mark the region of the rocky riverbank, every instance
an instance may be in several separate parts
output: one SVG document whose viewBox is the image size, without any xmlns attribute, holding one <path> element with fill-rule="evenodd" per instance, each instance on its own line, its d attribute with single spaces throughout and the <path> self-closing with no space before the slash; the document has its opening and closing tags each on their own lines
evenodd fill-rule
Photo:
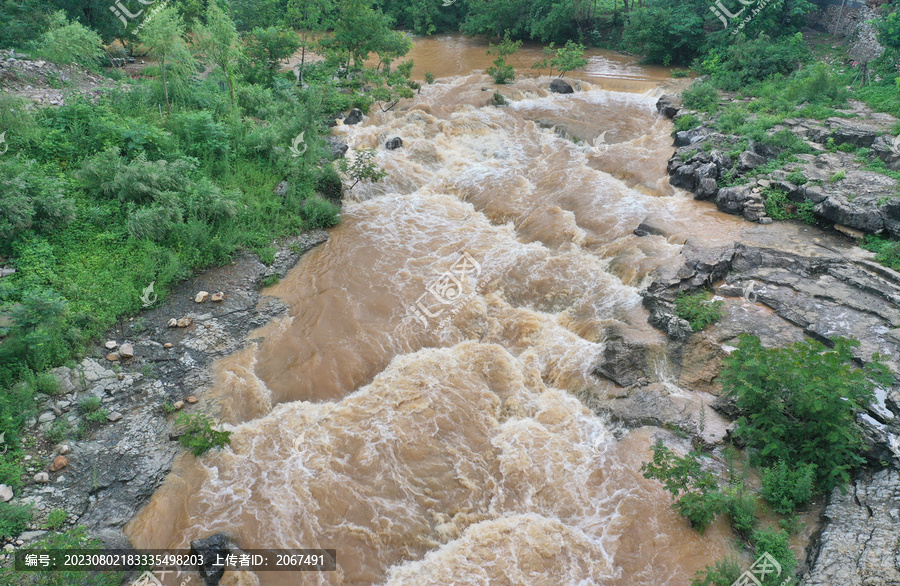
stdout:
<svg viewBox="0 0 900 586">
<path fill-rule="evenodd" d="M 34 475 L 16 500 L 35 506 L 35 528 L 42 526 L 51 510 L 60 509 L 67 511 L 69 525 L 81 524 L 110 547 L 127 547 L 128 541 L 121 529 L 147 501 L 163 481 L 181 447 L 171 439 L 177 411 L 216 413 L 216 406 L 204 400 L 204 391 L 213 384 L 211 363 L 243 347 L 248 333 L 287 310 L 280 300 L 261 294 L 261 286 L 286 273 L 299 259 L 302 254 L 328 239 L 327 231 L 313 231 L 281 242 L 273 263 L 266 267 L 254 253 L 242 252 L 230 264 L 210 270 L 180 284 L 165 301 L 120 324 L 107 333 L 112 348 L 100 343 L 78 366 L 53 370 L 61 385 L 59 394 L 39 406 L 40 416 L 30 424 L 29 435 L 38 439 L 27 452 L 28 473 Z M 88 397 L 96 397 L 109 415 L 99 429 L 79 439 L 66 439 L 55 445 L 46 439 L 48 431 L 61 424 L 72 431 L 86 420 L 78 405 Z M 224 292 L 222 301 L 197 301 L 199 291 Z M 22 543 L 41 537 L 42 531 L 30 531 L 19 538 Z M 168 324 L 172 319 L 182 322 L 174 328 Z"/>
<path fill-rule="evenodd" d="M 685 243 L 681 263 L 662 272 L 643 293 L 651 324 L 667 334 L 671 381 L 696 395 L 688 399 L 657 384 L 655 393 L 636 384 L 604 408 L 628 422 L 617 405 L 639 402 L 647 424 L 677 425 L 708 445 L 715 445 L 725 434 L 704 435 L 696 406 L 721 391 L 716 378 L 739 333 L 757 334 L 766 346 L 781 346 L 809 336 L 825 342 L 834 335 L 859 339 L 856 355 L 861 364 L 880 352 L 895 373 L 900 372 L 900 274 L 874 261 L 874 255 L 855 245 L 865 233 L 900 236 L 900 208 L 896 179 L 871 169 L 873 159 L 881 160 L 889 171 L 900 167 L 900 152 L 889 133 L 897 121 L 893 117 L 873 113 L 860 104 L 853 104 L 853 117 L 822 120 L 787 119 L 769 133 L 788 132 L 806 142 L 812 152 L 773 170 L 780 151 L 769 144 L 714 132 L 714 118 L 695 128 L 674 134 L 676 150 L 668 165 L 672 185 L 691 191 L 697 199 L 714 201 L 719 209 L 758 224 L 743 231 L 741 241 L 729 246 L 705 246 L 699 238 Z M 900 531 L 897 505 L 900 422 L 900 384 L 897 380 L 860 419 L 868 435 L 867 467 L 858 473 L 846 494 L 836 489 L 828 498 L 819 533 L 813 536 L 801 566 L 803 585 L 896 584 L 900 579 Z M 676 315 L 673 302 L 678 293 L 710 288 L 724 304 L 724 318 L 700 332 L 693 332 L 687 322 Z M 602 367 L 606 375 L 644 364 L 657 349 L 623 342 Z M 788 204 L 807 210 L 809 227 L 798 221 L 771 226 L 771 189 L 785 193 Z M 663 115 L 675 117 L 686 115 L 675 97 L 665 95 L 656 106 Z M 664 230 L 645 221 L 634 233 L 643 237 L 667 237 Z M 718 397 L 709 404 L 727 419 L 734 414 L 727 399 Z"/>
</svg>

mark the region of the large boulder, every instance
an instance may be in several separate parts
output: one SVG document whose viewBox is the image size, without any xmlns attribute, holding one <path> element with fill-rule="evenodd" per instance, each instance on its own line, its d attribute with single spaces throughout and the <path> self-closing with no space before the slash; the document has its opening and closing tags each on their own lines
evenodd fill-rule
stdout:
<svg viewBox="0 0 900 586">
<path fill-rule="evenodd" d="M 395 150 L 403 146 L 403 140 L 399 137 L 394 137 L 385 142 L 385 148 L 388 150 Z"/>
<path fill-rule="evenodd" d="M 549 88 L 551 92 L 563 94 L 569 94 L 574 93 L 574 89 L 570 84 L 560 78 L 556 78 L 551 81 Z"/>
<path fill-rule="evenodd" d="M 741 153 L 738 158 L 737 165 L 740 170 L 745 171 L 754 169 L 764 164 L 766 160 L 763 156 L 748 150 Z"/>
<path fill-rule="evenodd" d="M 836 145 L 848 143 L 858 148 L 871 148 L 875 140 L 881 131 L 881 127 L 859 120 L 834 117 L 827 119 L 826 124 L 831 130 L 831 135 Z"/>
<path fill-rule="evenodd" d="M 325 137 L 325 141 L 328 148 L 329 155 L 333 159 L 342 158 L 348 149 L 348 145 L 335 136 L 330 135 Z"/>
<path fill-rule="evenodd" d="M 350 112 L 343 122 L 346 125 L 353 125 L 357 124 L 363 120 L 363 114 L 361 110 L 354 108 Z"/>
<path fill-rule="evenodd" d="M 656 110 L 662 115 L 670 119 L 674 118 L 678 113 L 681 107 L 680 99 L 676 96 L 672 95 L 662 95 L 656 103 Z"/>
<path fill-rule="evenodd" d="M 716 196 L 716 203 L 719 210 L 726 213 L 735 214 L 741 214 L 745 206 L 753 199 L 752 188 L 748 185 L 739 185 L 719 189 Z"/>
<path fill-rule="evenodd" d="M 675 135 L 675 140 L 674 144 L 678 147 L 690 145 L 701 141 L 709 135 L 708 129 L 702 127 L 698 127 L 690 130 L 677 132 Z"/>
<path fill-rule="evenodd" d="M 190 543 L 190 555 L 203 556 L 204 564 L 197 568 L 201 578 L 206 586 L 217 586 L 225 572 L 224 566 L 215 566 L 216 556 L 225 556 L 232 553 L 233 547 L 228 537 L 220 532 L 202 539 L 192 540 Z"/>
</svg>

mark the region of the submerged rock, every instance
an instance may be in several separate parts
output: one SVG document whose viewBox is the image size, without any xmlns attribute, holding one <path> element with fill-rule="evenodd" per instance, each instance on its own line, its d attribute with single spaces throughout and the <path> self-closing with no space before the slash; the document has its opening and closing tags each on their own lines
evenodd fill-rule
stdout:
<svg viewBox="0 0 900 586">
<path fill-rule="evenodd" d="M 549 88 L 551 92 L 563 94 L 569 94 L 574 93 L 574 89 L 570 84 L 560 78 L 556 78 L 551 81 Z"/>
<path fill-rule="evenodd" d="M 363 114 L 361 110 L 354 108 L 349 112 L 348 116 L 344 119 L 343 123 L 346 125 L 353 125 L 357 124 L 363 120 Z"/>
</svg>

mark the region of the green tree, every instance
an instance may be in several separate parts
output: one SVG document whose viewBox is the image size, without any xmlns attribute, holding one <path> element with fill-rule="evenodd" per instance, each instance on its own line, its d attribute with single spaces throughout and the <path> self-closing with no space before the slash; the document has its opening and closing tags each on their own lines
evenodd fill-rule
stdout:
<svg viewBox="0 0 900 586">
<path fill-rule="evenodd" d="M 411 46 L 401 32 L 391 30 L 392 20 L 380 10 L 373 8 L 367 0 L 341 0 L 338 10 L 338 14 L 332 35 L 321 40 L 320 45 L 332 63 L 345 67 L 361 68 L 371 53 L 377 53 L 383 58 L 396 58 L 406 54 Z"/>
<path fill-rule="evenodd" d="M 569 40 L 564 47 L 557 50 L 553 63 L 560 72 L 559 78 L 571 71 L 585 67 L 589 61 L 583 56 L 586 49 L 584 45 Z"/>
<path fill-rule="evenodd" d="M 711 472 L 704 470 L 700 461 L 701 452 L 692 452 L 682 457 L 677 456 L 673 451 L 663 445 L 661 439 L 653 447 L 653 456 L 651 462 L 645 463 L 642 467 L 644 478 L 659 480 L 665 488 L 676 500 L 673 506 L 680 514 L 688 519 L 693 527 L 702 533 L 725 507 L 725 499 L 719 488 L 716 476 Z"/>
<path fill-rule="evenodd" d="M 354 182 L 347 190 L 353 189 L 359 182 L 365 180 L 375 183 L 381 180 L 387 175 L 386 171 L 378 166 L 374 158 L 377 152 L 376 149 L 361 149 L 356 151 L 352 162 L 346 158 L 339 160 L 338 164 L 341 170 L 347 174 Z"/>
<path fill-rule="evenodd" d="M 293 55 L 299 47 L 299 41 L 295 32 L 288 29 L 271 26 L 264 28 L 258 27 L 253 29 L 250 34 L 245 36 L 244 44 L 245 64 L 248 80 L 259 83 L 271 83 L 280 68 L 282 63 Z"/>
<path fill-rule="evenodd" d="M 300 31 L 301 60 L 300 65 L 301 77 L 305 63 L 306 51 L 311 47 L 311 35 L 313 31 L 321 30 L 327 26 L 329 13 L 334 9 L 334 0 L 290 0 L 288 6 L 288 20 L 292 26 Z"/>
<path fill-rule="evenodd" d="M 30 45 L 31 52 L 35 55 L 56 63 L 67 64 L 78 64 L 90 69 L 97 70 L 101 64 L 104 54 L 102 39 L 97 33 L 79 23 L 67 20 L 64 11 L 57 11 L 50 16 L 48 30 L 37 40 Z"/>
<path fill-rule="evenodd" d="M 492 42 L 487 51 L 488 55 L 498 57 L 493 61 L 493 65 L 486 70 L 487 74 L 494 78 L 495 83 L 500 84 L 507 84 L 514 80 L 515 74 L 513 66 L 506 63 L 506 57 L 510 56 L 518 51 L 522 43 L 521 40 L 512 41 L 507 34 L 500 43 L 495 46 Z"/>
<path fill-rule="evenodd" d="M 241 57 L 241 50 L 238 44 L 238 36 L 235 25 L 228 14 L 221 9 L 216 0 L 210 0 L 206 13 L 206 24 L 195 26 L 195 32 L 198 46 L 205 55 L 208 62 L 217 66 L 223 71 L 227 81 L 232 106 L 234 103 L 233 70 Z"/>
<path fill-rule="evenodd" d="M 888 369 L 877 354 L 863 369 L 855 365 L 852 350 L 859 342 L 835 337 L 831 350 L 818 341 L 809 340 L 781 348 L 764 349 L 757 337 L 743 335 L 736 350 L 726 359 L 722 377 L 724 388 L 735 397 L 742 416 L 738 419 L 736 433 L 755 452 L 756 460 L 765 465 L 772 465 L 780 460 L 794 464 L 813 464 L 816 468 L 818 486 L 826 492 L 849 481 L 851 470 L 863 463 L 864 439 L 855 415 L 873 401 L 875 384 L 887 385 L 893 380 Z"/>
<path fill-rule="evenodd" d="M 159 62 L 162 83 L 167 109 L 167 113 L 171 113 L 171 104 L 169 86 L 170 81 L 176 85 L 183 84 L 195 71 L 195 66 L 193 58 L 184 39 L 185 27 L 181 17 L 174 7 L 165 7 L 158 11 L 153 18 L 148 20 L 139 34 L 139 39 L 141 43 L 148 47 L 151 56 Z"/>
</svg>

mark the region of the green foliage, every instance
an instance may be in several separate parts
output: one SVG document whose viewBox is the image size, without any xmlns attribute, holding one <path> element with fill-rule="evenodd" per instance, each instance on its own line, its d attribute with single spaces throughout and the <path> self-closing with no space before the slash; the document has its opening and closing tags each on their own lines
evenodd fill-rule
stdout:
<svg viewBox="0 0 900 586">
<path fill-rule="evenodd" d="M 496 56 L 492 66 L 486 69 L 486 73 L 494 78 L 495 83 L 500 84 L 506 84 L 512 82 L 515 76 L 515 72 L 513 66 L 506 63 L 506 57 L 516 53 L 522 44 L 520 40 L 512 41 L 507 34 L 500 43 L 496 45 L 491 43 L 486 53 L 490 56 Z"/>
<path fill-rule="evenodd" d="M 738 560 L 728 557 L 719 560 L 712 566 L 708 566 L 705 570 L 697 572 L 695 577 L 691 584 L 693 586 L 732 586 L 738 579 L 744 570 Z"/>
<path fill-rule="evenodd" d="M 243 55 L 238 44 L 238 35 L 235 24 L 230 17 L 218 4 L 215 0 L 211 0 L 207 6 L 206 15 L 206 25 L 200 24 L 194 27 L 194 31 L 198 47 L 204 54 L 207 62 L 219 67 L 225 76 L 229 89 L 232 105 L 235 101 L 232 75 Z"/>
<path fill-rule="evenodd" d="M 66 64 L 77 64 L 92 70 L 98 70 L 104 56 L 103 43 L 100 36 L 95 32 L 76 21 L 69 21 L 62 10 L 49 15 L 48 30 L 28 48 L 34 57 L 39 57 L 55 63 Z"/>
<path fill-rule="evenodd" d="M 500 107 L 503 106 L 508 105 L 506 98 L 501 94 L 497 92 L 494 92 L 493 96 L 490 102 L 490 104 L 496 107 Z"/>
<path fill-rule="evenodd" d="M 588 60 L 583 57 L 586 49 L 584 45 L 568 40 L 564 46 L 554 50 L 552 42 L 549 47 L 545 48 L 545 58 L 535 63 L 532 67 L 534 69 L 541 69 L 548 66 L 550 67 L 550 75 L 553 76 L 553 69 L 556 68 L 559 72 L 559 77 L 562 77 L 567 72 L 582 68 L 588 64 Z"/>
<path fill-rule="evenodd" d="M 181 413 L 176 420 L 176 424 L 181 428 L 181 434 L 178 441 L 183 446 L 190 449 L 195 456 L 200 456 L 210 449 L 215 448 L 221 448 L 230 443 L 231 432 L 214 429 L 215 421 L 210 417 L 204 414 L 193 414 Z"/>
<path fill-rule="evenodd" d="M 362 149 L 355 151 L 352 162 L 348 158 L 338 160 L 338 167 L 354 181 L 347 190 L 353 189 L 360 181 L 368 181 L 376 183 L 385 177 L 387 173 L 384 169 L 378 166 L 375 157 L 377 153 L 376 149 Z"/>
<path fill-rule="evenodd" d="M 249 34 L 245 35 L 243 48 L 244 58 L 241 64 L 244 76 L 252 83 L 271 84 L 283 62 L 296 52 L 300 44 L 298 37 L 294 31 L 276 26 L 255 27 Z"/>
<path fill-rule="evenodd" d="M 359 70 L 372 53 L 376 53 L 382 63 L 389 63 L 393 60 L 406 54 L 412 45 L 409 40 L 403 33 L 392 30 L 392 19 L 365 0 L 343 0 L 341 10 L 334 25 L 332 34 L 322 39 L 319 43 L 320 50 L 325 54 L 327 62 L 346 69 L 352 67 Z"/>
<path fill-rule="evenodd" d="M 88 414 L 93 412 L 97 412 L 101 406 L 101 398 L 96 396 L 90 396 L 86 397 L 79 401 L 78 406 L 79 411 L 83 414 Z"/>
<path fill-rule="evenodd" d="M 735 532 L 745 538 L 749 537 L 757 524 L 757 501 L 755 495 L 751 492 L 745 490 L 743 486 L 737 486 L 726 491 L 724 502 L 724 508 L 731 518 L 731 525 Z"/>
<path fill-rule="evenodd" d="M 435 75 L 429 72 L 424 73 L 424 78 L 427 84 L 432 84 L 435 82 Z"/>
<path fill-rule="evenodd" d="M 714 81 L 720 88 L 730 91 L 742 90 L 754 83 L 768 79 L 777 74 L 788 74 L 798 68 L 801 63 L 809 58 L 809 50 L 800 33 L 790 37 L 775 40 L 765 33 L 751 40 L 739 35 L 738 40 L 721 49 L 716 49 L 714 55 L 721 57 L 712 72 Z"/>
<path fill-rule="evenodd" d="M 27 529 L 32 519 L 33 511 L 31 505 L 16 505 L 8 503 L 0 503 L 0 538 L 14 538 Z"/>
<path fill-rule="evenodd" d="M 704 23 L 709 17 L 710 13 L 707 5 L 700 1 L 692 0 L 673 4 L 656 0 L 629 11 L 622 33 L 622 44 L 627 51 L 643 56 L 648 62 L 666 65 L 675 64 L 686 64 L 700 56 L 702 47 L 706 39 L 704 31 Z"/>
<path fill-rule="evenodd" d="M 54 420 L 45 434 L 46 439 L 51 443 L 56 444 L 64 440 L 68 435 L 70 431 L 71 425 L 65 417 L 60 417 Z"/>
<path fill-rule="evenodd" d="M 738 349 L 725 359 L 725 368 L 721 375 L 724 387 L 733 396 L 742 415 L 737 422 L 736 435 L 754 451 L 755 460 L 768 467 L 782 460 L 796 465 L 811 464 L 816 466 L 816 487 L 826 491 L 846 483 L 852 470 L 864 462 L 862 433 L 855 415 L 873 400 L 875 384 L 888 384 L 891 379 L 888 369 L 877 355 L 864 369 L 854 365 L 852 349 L 858 346 L 858 342 L 836 337 L 830 350 L 818 341 L 808 340 L 782 348 L 764 349 L 758 338 L 744 335 L 740 338 Z"/>
<path fill-rule="evenodd" d="M 792 172 L 787 175 L 785 179 L 789 182 L 799 186 L 804 184 L 808 181 L 804 174 L 798 170 Z"/>
<path fill-rule="evenodd" d="M 814 211 L 814 202 L 807 200 L 797 205 L 791 201 L 783 190 L 777 187 L 771 187 L 763 189 L 765 209 L 768 216 L 776 220 L 784 220 L 799 219 L 808 224 L 815 224 L 816 218 Z M 805 178 L 799 173 L 799 177 L 794 176 L 795 179 L 802 179 L 805 183 Z"/>
<path fill-rule="evenodd" d="M 796 559 L 790 548 L 789 536 L 786 531 L 760 530 L 753 533 L 751 540 L 757 556 L 767 553 L 773 557 L 781 566 L 782 572 L 780 576 L 770 575 L 765 577 L 769 579 L 763 583 L 769 586 L 779 585 L 788 577 L 792 575 L 797 565 Z"/>
<path fill-rule="evenodd" d="M 718 109 L 719 101 L 719 94 L 713 85 L 708 83 L 702 84 L 694 84 L 682 93 L 683 103 L 686 108 L 707 112 L 714 112 Z"/>
<path fill-rule="evenodd" d="M 340 223 L 340 207 L 329 201 L 316 197 L 312 197 L 304 201 L 300 213 L 305 221 L 305 225 L 310 229 L 323 229 L 335 226 Z"/>
<path fill-rule="evenodd" d="M 830 177 L 829 181 L 830 183 L 834 183 L 842 180 L 846 178 L 845 170 L 842 169 L 841 171 L 837 172 Z"/>
<path fill-rule="evenodd" d="M 0 483 L 5 484 L 15 490 L 21 488 L 23 484 L 22 478 L 25 473 L 25 471 L 19 460 L 19 455 L 15 452 L 8 452 L 5 454 L 0 454 Z"/>
<path fill-rule="evenodd" d="M 10 245 L 19 235 L 32 230 L 36 233 L 48 233 L 75 219 L 75 205 L 68 196 L 64 181 L 48 173 L 33 161 L 17 157 L 0 160 L 0 253 L 11 251 Z"/>
<path fill-rule="evenodd" d="M 865 249 L 876 253 L 876 261 L 886 266 L 895 270 L 900 271 L 900 241 L 892 241 L 876 235 L 867 235 L 861 246 Z"/>
<path fill-rule="evenodd" d="M 172 7 L 162 7 L 152 19 L 148 19 L 138 35 L 140 42 L 147 47 L 151 56 L 158 61 L 161 75 L 161 84 L 168 113 L 171 113 L 170 88 L 176 95 L 186 93 L 186 84 L 196 71 L 195 62 L 184 38 L 186 33 L 184 24 L 176 9 Z"/>
<path fill-rule="evenodd" d="M 701 452 L 692 452 L 681 458 L 659 441 L 653 447 L 653 459 L 642 466 L 644 478 L 659 480 L 676 501 L 673 506 L 680 514 L 688 519 L 693 527 L 702 533 L 723 509 L 725 501 L 719 489 L 715 475 L 703 469 L 700 460 Z"/>
<path fill-rule="evenodd" d="M 702 122 L 696 115 L 690 114 L 686 114 L 677 117 L 674 121 L 675 131 L 684 131 L 692 129 L 698 126 Z"/>
<path fill-rule="evenodd" d="M 900 49 L 900 11 L 895 9 L 882 18 L 875 21 L 878 31 L 878 39 L 880 43 L 895 50 Z"/>
<path fill-rule="evenodd" d="M 699 331 L 721 318 L 723 314 L 722 308 L 724 304 L 722 300 L 712 301 L 712 295 L 709 291 L 701 291 L 691 294 L 683 292 L 675 298 L 675 312 L 677 316 L 688 321 L 694 331 Z"/>
<path fill-rule="evenodd" d="M 776 512 L 783 515 L 791 515 L 797 507 L 801 507 L 810 501 L 813 494 L 816 464 L 804 463 L 791 465 L 782 460 L 778 460 L 775 464 L 762 470 L 761 487 L 761 494 Z"/>
<path fill-rule="evenodd" d="M 58 531 L 65 525 L 68 515 L 64 509 L 55 509 L 49 513 L 47 520 L 45 524 L 45 528 L 52 531 Z"/>
</svg>

